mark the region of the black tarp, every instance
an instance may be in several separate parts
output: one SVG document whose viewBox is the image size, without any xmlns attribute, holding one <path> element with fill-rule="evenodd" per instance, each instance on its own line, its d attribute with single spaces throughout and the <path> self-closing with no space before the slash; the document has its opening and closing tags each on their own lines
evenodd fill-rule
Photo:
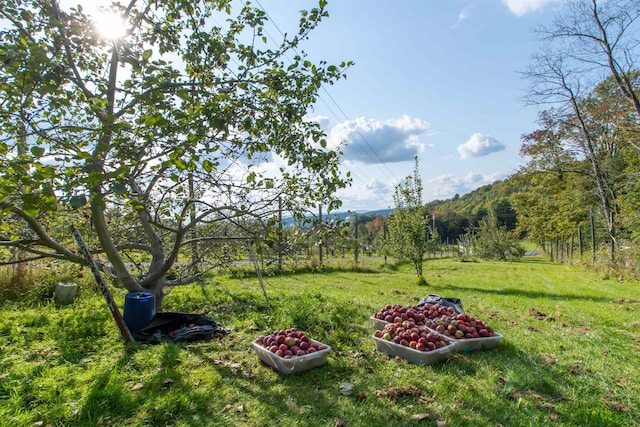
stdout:
<svg viewBox="0 0 640 427">
<path fill-rule="evenodd" d="M 453 307 L 456 312 L 460 314 L 464 313 L 462 306 L 462 302 L 459 298 L 449 297 L 442 297 L 436 294 L 430 294 L 420 300 L 418 304 L 418 308 L 426 304 L 432 304 L 430 305 L 438 304 L 442 305 L 446 307 Z"/>
<path fill-rule="evenodd" d="M 136 340 L 156 344 L 163 342 L 188 342 L 209 340 L 213 338 L 221 338 L 230 332 L 223 328 L 216 322 L 205 315 L 176 312 L 161 312 L 155 314 L 151 321 L 135 334 Z"/>
</svg>

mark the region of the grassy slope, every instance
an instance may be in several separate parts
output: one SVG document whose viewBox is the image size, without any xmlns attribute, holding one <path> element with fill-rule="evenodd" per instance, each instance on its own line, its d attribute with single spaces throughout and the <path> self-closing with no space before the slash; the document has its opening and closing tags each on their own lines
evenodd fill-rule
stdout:
<svg viewBox="0 0 640 427">
<path fill-rule="evenodd" d="M 416 287 L 411 270 L 405 267 L 362 273 L 336 272 L 267 278 L 267 289 L 273 309 L 267 307 L 258 282 L 252 278 L 240 280 L 218 277 L 207 286 L 176 289 L 166 299 L 165 310 L 205 313 L 233 331 L 222 340 L 186 345 L 123 345 L 101 296 L 85 290 L 72 307 L 57 308 L 51 303 L 37 308 L 5 305 L 0 312 L 0 425 L 84 425 L 262 426 L 269 425 L 352 426 L 423 425 L 470 426 L 523 426 L 558 425 L 627 426 L 640 424 L 640 367 L 636 361 L 640 343 L 640 287 L 636 284 L 601 280 L 593 274 L 531 258 L 519 263 L 465 263 L 444 259 L 425 262 L 425 275 L 430 287 Z M 368 317 L 387 304 L 414 305 L 429 292 L 461 298 L 466 312 L 491 324 L 504 338 L 497 349 L 455 354 L 451 360 L 432 366 L 416 366 L 378 353 L 370 337 L 374 329 Z M 326 365 L 298 375 L 282 376 L 259 361 L 249 344 L 257 335 L 293 325 L 308 332 L 310 336 L 333 347 Z M 416 386 L 421 394 L 393 400 L 381 393 L 400 386 Z M 354 383 L 353 395 L 341 395 L 339 385 L 344 382 Z M 125 293 L 117 292 L 116 299 L 123 302 Z M 424 420 L 411 419 L 420 414 Z"/>
</svg>

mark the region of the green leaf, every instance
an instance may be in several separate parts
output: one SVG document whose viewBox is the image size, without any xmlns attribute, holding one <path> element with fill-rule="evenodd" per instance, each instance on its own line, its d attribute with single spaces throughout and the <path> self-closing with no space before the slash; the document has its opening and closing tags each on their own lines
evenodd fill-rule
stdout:
<svg viewBox="0 0 640 427">
<path fill-rule="evenodd" d="M 152 126 L 156 124 L 160 121 L 160 117 L 158 116 L 147 116 L 145 119 L 144 124 L 148 126 Z"/>
<path fill-rule="evenodd" d="M 174 160 L 174 164 L 178 170 L 182 172 L 183 171 L 185 170 L 187 166 L 185 162 L 181 158 L 177 158 Z"/>
<path fill-rule="evenodd" d="M 97 172 L 90 172 L 87 179 L 87 183 L 90 185 L 94 185 L 99 183 L 103 181 L 104 177 L 103 173 Z"/>
<path fill-rule="evenodd" d="M 205 160 L 202 162 L 202 166 L 204 170 L 208 173 L 211 173 L 213 169 L 213 165 L 211 161 L 207 160 Z"/>
<path fill-rule="evenodd" d="M 39 158 L 43 155 L 45 151 L 44 148 L 37 146 L 32 146 L 30 150 L 32 154 L 34 157 Z"/>
<path fill-rule="evenodd" d="M 125 194 L 126 193 L 126 189 L 125 185 L 119 182 L 116 182 L 112 184 L 112 191 L 117 195 L 121 196 Z"/>
<path fill-rule="evenodd" d="M 142 53 L 142 57 L 144 61 L 148 61 L 151 56 L 152 56 L 153 52 L 151 49 L 147 49 Z"/>
<path fill-rule="evenodd" d="M 87 204 L 87 200 L 85 196 L 84 195 L 80 195 L 78 196 L 72 196 L 69 201 L 69 203 L 73 209 L 78 209 L 86 205 Z"/>
<path fill-rule="evenodd" d="M 36 195 L 32 194 L 25 194 L 22 201 L 23 202 L 22 209 L 25 213 L 31 217 L 36 217 L 39 211 L 39 199 Z"/>
</svg>

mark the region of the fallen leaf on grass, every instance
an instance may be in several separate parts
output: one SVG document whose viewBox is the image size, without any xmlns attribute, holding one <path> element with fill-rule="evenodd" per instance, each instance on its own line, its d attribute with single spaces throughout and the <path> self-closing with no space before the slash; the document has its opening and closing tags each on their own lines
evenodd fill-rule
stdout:
<svg viewBox="0 0 640 427">
<path fill-rule="evenodd" d="M 606 406 L 612 410 L 619 412 L 628 413 L 632 410 L 628 407 L 628 406 L 618 402 L 612 401 L 610 402 L 606 402 L 605 405 Z"/>
<path fill-rule="evenodd" d="M 232 405 L 231 404 L 227 404 L 222 408 L 221 412 L 224 412 L 230 409 L 231 407 L 232 409 Z"/>
<path fill-rule="evenodd" d="M 544 319 L 548 316 L 546 314 L 537 310 L 533 308 L 530 308 L 528 312 L 531 316 L 535 317 L 539 320 L 546 320 Z"/>
<path fill-rule="evenodd" d="M 525 396 L 524 393 L 516 388 L 512 388 L 507 387 L 505 388 L 506 394 L 506 396 L 509 400 L 516 401 L 523 398 Z"/>
<path fill-rule="evenodd" d="M 618 385 L 622 387 L 626 387 L 628 385 L 629 381 L 629 379 L 625 378 L 619 378 L 615 380 Z"/>
<path fill-rule="evenodd" d="M 338 426 L 342 426 L 344 425 L 344 421 L 342 419 L 338 418 L 334 418 L 334 420 L 333 420 L 335 425 Z"/>
<path fill-rule="evenodd" d="M 422 396 L 419 398 L 419 402 L 423 404 L 433 403 L 435 401 L 435 397 L 432 396 L 427 398 Z"/>
<path fill-rule="evenodd" d="M 574 375 L 578 375 L 584 372 L 588 372 L 591 370 L 588 368 L 583 368 L 582 366 L 582 362 L 580 361 L 575 361 L 572 365 L 567 368 L 566 371 L 569 374 Z"/>
<path fill-rule="evenodd" d="M 166 378 L 163 383 L 164 386 L 169 386 L 175 381 L 171 378 Z"/>
<path fill-rule="evenodd" d="M 411 416 L 410 419 L 415 420 L 424 420 L 429 418 L 429 414 L 425 413 L 420 413 L 422 414 L 416 414 Z"/>
<path fill-rule="evenodd" d="M 135 384 L 132 388 L 133 391 L 136 391 L 142 389 L 144 386 L 144 384 L 139 382 Z"/>
<path fill-rule="evenodd" d="M 545 410 L 555 409 L 556 405 L 552 404 L 554 403 L 547 402 L 543 402 L 537 405 L 536 406 L 541 409 L 547 409 Z"/>
<path fill-rule="evenodd" d="M 548 364 L 553 364 L 557 363 L 557 359 L 555 355 L 547 353 L 541 353 L 541 356 L 545 363 L 546 362 Z"/>
<path fill-rule="evenodd" d="M 406 397 L 415 397 L 419 398 L 421 395 L 421 391 L 417 387 L 409 385 L 410 386 L 393 387 L 389 388 L 387 392 L 385 392 L 378 390 L 376 393 L 377 396 L 386 397 L 392 400 L 396 401 Z"/>
<path fill-rule="evenodd" d="M 244 406 L 242 405 L 240 405 L 235 408 L 235 411 L 239 413 L 240 413 L 244 411 Z"/>
</svg>

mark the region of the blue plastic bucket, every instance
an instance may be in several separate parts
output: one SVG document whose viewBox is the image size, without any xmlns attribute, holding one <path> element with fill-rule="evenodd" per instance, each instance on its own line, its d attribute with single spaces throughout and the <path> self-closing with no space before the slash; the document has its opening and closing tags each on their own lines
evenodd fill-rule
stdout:
<svg viewBox="0 0 640 427">
<path fill-rule="evenodd" d="M 123 317 L 127 326 L 131 332 L 138 332 L 151 321 L 155 314 L 155 298 L 153 292 L 132 292 L 125 295 L 124 312 Z"/>
</svg>

